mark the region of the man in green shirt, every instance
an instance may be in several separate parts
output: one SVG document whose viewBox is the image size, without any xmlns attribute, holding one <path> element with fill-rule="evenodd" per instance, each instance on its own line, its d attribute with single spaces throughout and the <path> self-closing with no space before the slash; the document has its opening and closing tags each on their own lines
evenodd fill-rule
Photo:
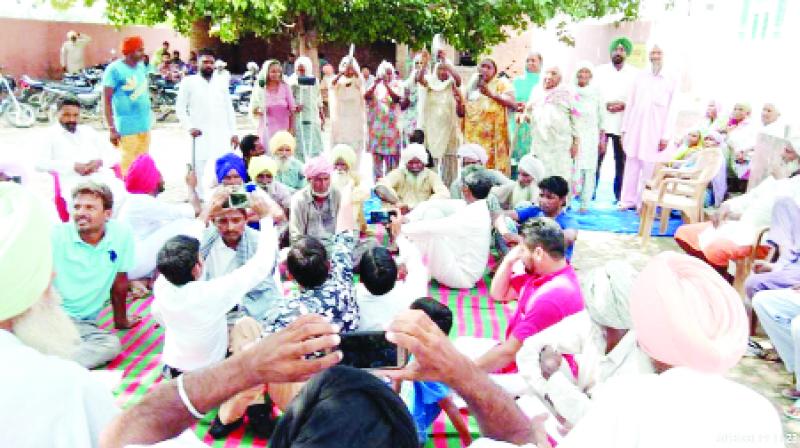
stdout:
<svg viewBox="0 0 800 448">
<path fill-rule="evenodd" d="M 62 306 L 75 323 L 81 335 L 81 344 L 72 359 L 87 368 L 99 367 L 112 359 L 121 351 L 121 345 L 116 336 L 98 326 L 97 318 L 110 296 L 112 305 L 114 327 L 118 329 L 130 329 L 141 320 L 138 316 L 128 317 L 125 306 L 128 287 L 127 273 L 134 265 L 134 242 L 131 230 L 122 224 L 110 219 L 113 202 L 112 194 L 106 185 L 89 182 L 77 186 L 72 193 L 74 205 L 72 212 L 74 223 L 65 223 L 53 228 L 52 234 L 53 261 L 55 274 L 54 286 L 62 298 Z"/>
</svg>

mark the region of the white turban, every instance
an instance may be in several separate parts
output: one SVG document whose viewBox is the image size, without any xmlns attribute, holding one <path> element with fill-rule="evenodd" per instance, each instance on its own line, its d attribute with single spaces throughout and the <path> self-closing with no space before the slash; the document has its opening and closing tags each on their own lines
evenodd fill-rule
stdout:
<svg viewBox="0 0 800 448">
<path fill-rule="evenodd" d="M 0 242 L 0 320 L 7 320 L 23 313 L 38 301 L 50 283 L 52 271 L 52 255 L 50 234 L 51 222 L 45 212 L 40 200 L 27 190 L 14 182 L 0 182 Z"/>
<path fill-rule="evenodd" d="M 481 145 L 473 143 L 465 143 L 460 146 L 457 151 L 457 156 L 460 158 L 470 157 L 468 158 L 476 159 L 480 161 L 481 165 L 485 165 L 488 160 L 488 156 L 485 149 Z"/>
<path fill-rule="evenodd" d="M 400 166 L 404 168 L 409 161 L 415 158 L 419 159 L 423 164 L 428 165 L 428 156 L 427 152 L 425 148 L 422 144 L 415 143 L 413 144 L 409 144 L 406 148 L 401 151 L 400 162 Z"/>
<path fill-rule="evenodd" d="M 301 66 L 305 67 L 305 77 L 313 77 L 312 67 L 312 63 L 311 59 L 306 56 L 300 56 L 295 60 L 294 69 L 296 73 L 299 67 Z"/>
<path fill-rule="evenodd" d="M 527 154 L 521 158 L 518 165 L 518 170 L 523 171 L 529 175 L 534 178 L 535 182 L 538 182 L 544 179 L 545 171 L 544 165 L 541 161 L 530 154 Z"/>
<path fill-rule="evenodd" d="M 620 260 L 607 262 L 604 266 L 593 269 L 584 283 L 582 288 L 584 293 L 586 310 L 594 321 L 602 326 L 619 329 L 630 329 L 632 325 L 629 307 L 629 296 L 634 281 L 638 272 L 627 262 Z"/>
<path fill-rule="evenodd" d="M 379 65 L 377 68 L 375 76 L 379 78 L 383 76 L 386 71 L 390 71 L 393 76 L 394 72 L 394 68 L 392 64 L 387 61 L 383 60 Z"/>
</svg>

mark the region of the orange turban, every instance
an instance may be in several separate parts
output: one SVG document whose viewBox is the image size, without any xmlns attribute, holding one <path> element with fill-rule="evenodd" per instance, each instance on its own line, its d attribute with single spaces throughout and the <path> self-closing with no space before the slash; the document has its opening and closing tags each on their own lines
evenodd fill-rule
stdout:
<svg viewBox="0 0 800 448">
<path fill-rule="evenodd" d="M 143 39 L 139 36 L 131 36 L 123 39 L 121 50 L 122 54 L 126 56 L 140 49 L 144 49 Z"/>
<path fill-rule="evenodd" d="M 641 272 L 630 293 L 630 312 L 638 343 L 643 350 L 653 358 L 672 366 L 681 366 L 708 373 L 722 374 L 735 365 L 745 352 L 748 339 L 748 322 L 742 300 L 736 292 L 715 270 L 696 258 L 674 252 L 664 252 L 652 258 Z"/>
</svg>

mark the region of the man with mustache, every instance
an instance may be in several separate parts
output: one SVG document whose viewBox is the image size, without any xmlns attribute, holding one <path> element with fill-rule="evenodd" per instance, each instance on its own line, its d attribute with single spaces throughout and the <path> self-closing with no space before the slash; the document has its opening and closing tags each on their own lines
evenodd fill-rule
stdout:
<svg viewBox="0 0 800 448">
<path fill-rule="evenodd" d="M 41 159 L 36 164 L 36 170 L 52 173 L 57 176 L 63 198 L 66 202 L 68 211 L 72 208 L 70 193 L 77 184 L 92 181 L 107 185 L 113 193 L 119 208 L 125 196 L 125 188 L 121 181 L 116 177 L 111 168 L 118 156 L 112 152 L 106 143 L 101 140 L 97 132 L 89 125 L 79 124 L 81 109 L 81 105 L 75 97 L 66 97 L 58 103 L 57 123 L 50 128 Z"/>
<path fill-rule="evenodd" d="M 0 432 L 0 446 L 17 447 L 63 446 L 86 447 L 106 446 L 111 447 L 153 443 L 175 436 L 195 421 L 200 412 L 207 412 L 235 393 L 266 381 L 301 381 L 341 360 L 341 352 L 333 352 L 321 359 L 306 359 L 292 355 L 306 349 L 328 351 L 339 343 L 335 328 L 320 316 L 305 316 L 279 334 L 266 337 L 249 348 L 246 355 L 235 355 L 198 372 L 185 373 L 180 380 L 163 381 L 152 389 L 140 403 L 121 414 L 108 387 L 83 368 L 68 360 L 79 341 L 79 334 L 60 305 L 60 298 L 53 286 L 53 260 L 50 239 L 41 237 L 50 232 L 50 220 L 36 197 L 25 188 L 10 182 L 0 182 L 0 227 L 4 235 L 0 248 L 0 351 L 10 359 L 0 367 L 0 397 L 0 415 L 12 430 Z M 55 396 L 58 402 L 57 406 L 49 406 Z M 191 438 L 192 434 L 184 434 L 182 438 Z"/>
<path fill-rule="evenodd" d="M 134 239 L 129 227 L 110 218 L 114 196 L 106 185 L 90 182 L 77 186 L 72 192 L 73 207 L 72 214 L 73 223 L 64 223 L 53 228 L 51 235 L 53 251 L 54 288 L 63 299 L 62 306 L 77 327 L 82 341 L 71 358 L 86 368 L 95 368 L 108 362 L 119 354 L 121 348 L 119 339 L 108 331 L 100 328 L 97 319 L 110 295 L 113 312 L 114 327 L 118 329 L 131 329 L 141 320 L 139 316 L 128 316 L 126 310 L 126 300 L 128 288 L 128 273 L 134 266 Z"/>
<path fill-rule="evenodd" d="M 216 160 L 238 144 L 239 140 L 236 134 L 236 119 L 226 82 L 220 82 L 222 75 L 215 73 L 215 55 L 210 49 L 203 49 L 199 52 L 198 60 L 199 72 L 183 79 L 178 88 L 178 95 L 176 101 L 176 114 L 182 126 L 194 140 L 194 170 L 200 180 L 200 196 L 205 197 L 213 175 L 213 167 L 206 169 L 207 162 Z"/>
</svg>

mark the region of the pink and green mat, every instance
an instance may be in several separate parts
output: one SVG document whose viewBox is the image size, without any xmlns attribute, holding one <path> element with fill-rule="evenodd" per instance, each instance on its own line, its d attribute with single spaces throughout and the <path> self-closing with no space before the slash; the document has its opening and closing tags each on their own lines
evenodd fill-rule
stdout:
<svg viewBox="0 0 800 448">
<path fill-rule="evenodd" d="M 142 323 L 132 330 L 118 333 L 123 346 L 123 352 L 108 365 L 108 369 L 122 372 L 122 378 L 114 392 L 121 407 L 128 407 L 141 400 L 145 393 L 162 378 L 160 357 L 163 340 L 163 329 L 157 326 L 149 312 L 152 296 L 130 303 L 128 311 L 141 315 L 143 319 Z M 486 275 L 473 289 L 455 290 L 440 286 L 433 281 L 430 290 L 430 295 L 450 307 L 454 315 L 454 325 L 450 338 L 466 335 L 502 339 L 512 310 L 503 305 L 490 300 L 487 286 L 490 279 Z M 256 438 L 246 430 L 239 429 L 224 440 L 216 441 L 206 434 L 214 415 L 210 415 L 195 426 L 194 431 L 198 438 L 212 446 L 221 448 L 246 447 L 265 447 L 268 441 Z M 443 412 L 432 426 L 432 436 L 425 447 L 449 448 L 462 446 L 456 431 Z M 111 312 L 107 308 L 100 316 L 101 326 L 112 328 Z M 477 423 L 469 416 L 470 428 L 475 438 L 478 434 Z"/>
</svg>

